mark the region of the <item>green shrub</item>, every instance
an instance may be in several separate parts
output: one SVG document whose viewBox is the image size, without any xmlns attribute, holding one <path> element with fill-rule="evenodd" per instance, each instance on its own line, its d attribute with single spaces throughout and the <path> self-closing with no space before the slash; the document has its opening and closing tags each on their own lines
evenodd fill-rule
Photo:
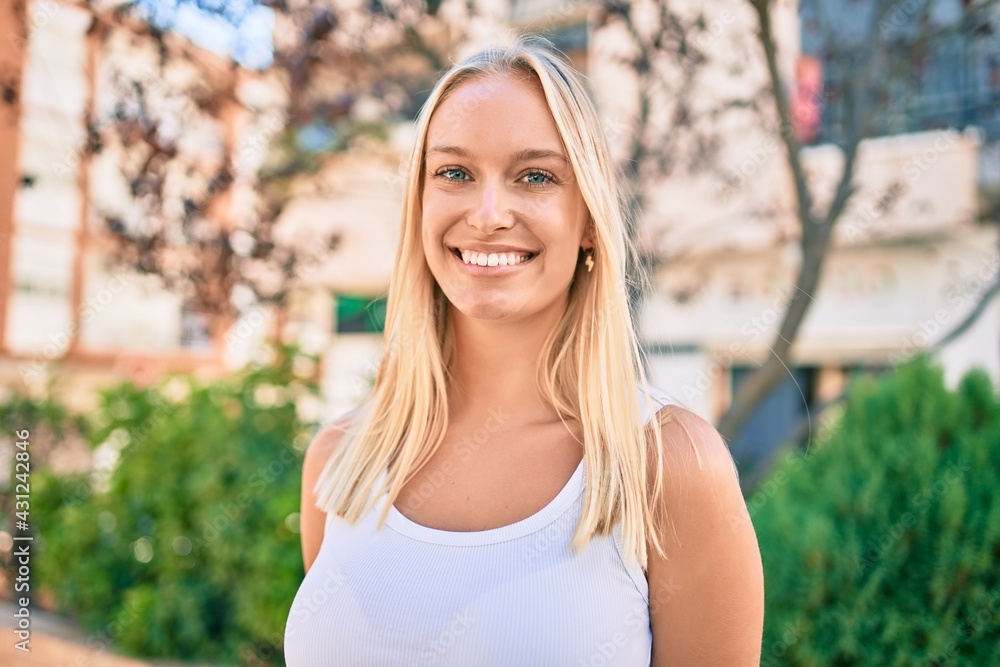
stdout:
<svg viewBox="0 0 1000 667">
<path fill-rule="evenodd" d="M 13 393 L 0 406 L 0 427 L 6 435 L 23 429 L 30 423 L 34 428 L 41 427 L 53 435 L 62 436 L 68 431 L 79 431 L 86 425 L 81 417 L 70 414 L 62 404 L 48 395 L 44 397 L 34 397 Z"/>
<path fill-rule="evenodd" d="M 855 665 L 1000 665 L 1000 567 L 1000 406 L 988 375 L 979 368 L 966 374 L 954 393 L 945 388 L 941 368 L 921 355 L 878 382 L 867 378 L 852 386 L 843 413 L 827 439 L 804 455 L 790 456 L 749 501 L 765 567 L 766 612 L 762 664 L 820 667 Z"/>
<path fill-rule="evenodd" d="M 84 442 L 83 430 L 86 426 L 85 420 L 69 412 L 51 393 L 51 386 L 45 396 L 27 396 L 12 392 L 0 405 L 0 438 L 6 440 L 9 446 L 21 439 L 14 434 L 29 430 L 28 449 L 12 448 L 6 475 L 0 477 L 0 530 L 23 536 L 33 535 L 33 515 L 40 516 L 34 503 L 38 470 L 43 469 L 51 458 L 58 456 L 60 447 L 71 442 L 78 444 Z M 17 564 L 13 558 L 0 559 L 0 573 L 5 581 L 13 581 L 17 574 Z M 29 529 L 25 529 L 15 524 L 25 516 L 14 513 L 26 511 Z M 17 457 L 23 450 L 29 456 L 19 469 Z M 26 507 L 24 495 L 28 495 Z"/>
<path fill-rule="evenodd" d="M 302 452 L 314 426 L 298 418 L 294 400 L 301 394 L 316 395 L 314 381 L 297 376 L 292 367 L 307 360 L 290 348 L 282 348 L 274 364 L 249 369 L 226 379 L 205 383 L 174 377 L 148 389 L 124 383 L 102 393 L 100 407 L 88 420 L 90 442 L 120 447 L 117 463 L 88 475 L 58 476 L 44 470 L 33 473 L 33 514 L 38 520 L 34 576 L 37 583 L 54 593 L 60 608 L 75 615 L 97 643 L 107 643 L 134 655 L 239 664 L 283 664 L 280 647 L 285 620 L 304 571 L 299 550 L 298 517 Z"/>
</svg>

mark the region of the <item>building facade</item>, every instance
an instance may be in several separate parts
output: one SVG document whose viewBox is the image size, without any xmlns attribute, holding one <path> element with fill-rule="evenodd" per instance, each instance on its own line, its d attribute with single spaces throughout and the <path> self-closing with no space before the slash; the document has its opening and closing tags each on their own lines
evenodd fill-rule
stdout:
<svg viewBox="0 0 1000 667">
<path fill-rule="evenodd" d="M 790 437 L 820 405 L 839 394 L 854 373 L 885 369 L 937 343 L 968 318 L 999 273 L 995 196 L 1000 187 L 997 105 L 979 102 L 1000 95 L 1000 80 L 989 68 L 997 56 L 977 43 L 966 59 L 977 86 L 969 104 L 943 104 L 937 70 L 930 67 L 926 114 L 918 104 L 861 146 L 855 180 L 858 191 L 838 224 L 818 290 L 796 340 L 789 373 L 731 444 L 753 454 Z M 272 328 L 266 309 L 250 309 L 225 332 L 214 331 L 184 300 L 102 265 L 88 206 L 114 197 L 111 174 L 65 150 L 86 140 L 82 117 L 100 98 L 100 61 L 84 8 L 69 0 L 53 1 L 59 11 L 34 25 L 28 43 L 2 52 L 5 64 L 25 72 L 19 112 L 1 105 L 0 222 L 5 240 L 0 255 L 0 362 L 7 385 L 25 381 L 25 373 L 57 361 L 81 377 L 153 376 L 168 369 L 224 369 L 242 364 Z M 653 380 L 693 411 L 716 423 L 743 381 L 768 355 L 800 265 L 793 183 L 765 106 L 762 117 L 735 108 L 712 123 L 720 148 L 711 169 L 680 169 L 647 177 L 640 244 L 662 258 L 639 323 Z M 299 280 L 286 316 L 285 333 L 323 357 L 324 420 L 356 405 L 368 393 L 382 349 L 381 328 L 399 225 L 405 158 L 412 141 L 412 123 L 390 127 L 390 141 L 355 146 L 329 163 L 340 189 L 322 197 L 301 197 L 288 204 L 280 223 L 287 235 L 321 226 L 340 235 L 339 251 Z M 499 4 L 477 33 L 484 43 L 494 31 L 525 30 L 546 34 L 587 75 L 617 157 L 627 159 L 639 91 L 616 56 L 629 52 L 629 36 L 618 27 L 597 28 L 599 8 L 592 4 L 533 0 Z M 687 7 L 709 18 L 696 38 L 708 57 L 686 94 L 693 110 L 711 109 L 727 95 L 749 95 L 766 83 L 766 69 L 753 37 L 755 20 L 744 3 L 716 0 Z M 809 15 L 788 1 L 774 4 L 780 70 L 800 87 L 821 92 L 831 76 L 811 52 Z M 994 298 L 967 329 L 937 352 L 951 383 L 972 366 L 984 366 L 1000 387 L 1000 303 Z M 836 108 L 814 108 L 802 112 L 812 121 L 803 158 L 818 204 L 829 201 L 842 158 L 835 145 Z M 219 118 L 217 141 L 240 141 L 239 119 Z M 226 62 L 187 44 L 185 54 L 210 69 Z M 681 165 L 698 157 L 671 143 Z M 219 218 L 239 216 L 239 196 L 231 209 Z M 670 87 L 656 93 L 670 109 Z M 1 12 L 5 32 L 12 19 L 6 6 Z M 954 45 L 945 60 L 955 63 Z"/>
<path fill-rule="evenodd" d="M 949 336 L 972 315 L 999 274 L 996 211 L 990 204 L 1000 182 L 994 103 L 966 106 L 956 115 L 920 114 L 919 100 L 911 115 L 924 121 L 885 127 L 861 145 L 854 181 L 857 191 L 836 228 L 819 287 L 797 337 L 786 380 L 777 386 L 730 445 L 754 458 L 771 450 L 774 444 L 815 428 L 814 411 L 840 394 L 854 374 L 883 371 L 950 337 L 936 355 L 952 385 L 970 367 L 983 366 L 1000 387 L 1000 300 L 991 299 L 961 336 Z M 789 301 L 801 260 L 793 183 L 776 132 L 759 119 L 735 116 L 721 134 L 726 147 L 709 173 L 674 173 L 648 184 L 643 241 L 663 258 L 639 323 L 654 381 L 708 421 L 717 422 L 747 376 L 765 360 Z M 548 35 L 589 77 L 613 145 L 624 156 L 627 135 L 619 130 L 635 114 L 635 92 L 609 55 L 625 49 L 627 39 L 612 29 L 594 30 L 594 8 L 581 3 L 514 2 L 507 24 Z M 703 3 L 708 17 L 717 17 L 702 39 L 719 61 L 710 61 L 693 95 L 707 99 L 721 90 L 751 90 L 763 81 L 763 62 L 752 39 L 755 18 L 731 2 Z M 331 414 L 351 407 L 366 394 L 380 350 L 377 317 L 368 317 L 366 325 L 329 323 L 327 382 Z M 825 73 L 816 71 L 810 49 L 808 20 L 793 2 L 775 4 L 781 67 L 789 81 L 821 93 Z M 828 128 L 836 127 L 835 108 L 799 109 L 817 128 L 804 136 L 803 161 L 818 205 L 829 202 L 843 159 Z M 384 288 L 345 289 L 333 279 L 323 285 L 344 303 L 384 305 Z M 977 69 L 977 100 L 1000 94 L 1000 79 Z M 713 48 L 750 36 L 747 52 Z M 747 58 L 751 63 L 734 79 L 732 57 Z M 369 238 L 367 249 L 393 242 L 387 231 L 383 241 Z M 398 210 L 391 210 L 386 230 L 398 225 Z M 989 64 L 989 56 L 965 60 Z M 409 144 L 399 142 L 400 157 Z"/>
<path fill-rule="evenodd" d="M 212 314 L 189 299 L 162 288 L 158 281 L 111 261 L 100 213 L 119 210 L 124 219 L 137 216 L 136 198 L 119 169 L 120 147 L 105 141 L 96 151 L 97 133 L 120 106 L 135 102 L 114 92 L 120 76 L 138 76 L 157 67 L 159 49 L 142 24 L 103 12 L 80 0 L 34 0 L 24 4 L 25 17 L 14 14 L 19 3 L 5 3 L 0 10 L 0 68 L 16 81 L 0 106 L 0 235 L 0 385 L 10 390 L 40 392 L 56 378 L 65 399 L 85 406 L 94 387 L 126 376 L 144 383 L 170 371 L 222 372 L 226 368 L 227 334 L 212 327 Z M 165 38 L 171 68 L 163 71 L 179 89 L 189 85 L 251 90 L 261 77 L 172 33 Z M 184 129 L 176 150 L 189 153 L 189 163 L 218 161 L 226 143 L 241 142 L 254 129 L 246 114 L 233 105 L 222 105 L 212 119 Z M 231 193 L 207 214 L 214 224 L 225 225 L 239 213 L 241 185 L 238 177 Z"/>
</svg>

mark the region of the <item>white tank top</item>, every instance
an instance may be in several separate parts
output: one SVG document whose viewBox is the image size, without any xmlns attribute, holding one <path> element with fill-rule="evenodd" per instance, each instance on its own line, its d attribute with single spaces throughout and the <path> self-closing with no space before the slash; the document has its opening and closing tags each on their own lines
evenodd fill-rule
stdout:
<svg viewBox="0 0 1000 667">
<path fill-rule="evenodd" d="M 649 621 L 648 581 L 637 560 L 625 558 L 620 522 L 608 536 L 595 537 L 575 557 L 568 545 L 582 506 L 586 477 L 583 459 L 565 486 L 545 507 L 526 519 L 494 529 L 464 532 L 433 529 L 411 521 L 391 506 L 384 529 L 375 531 L 378 514 L 389 496 L 383 496 L 374 510 L 353 525 L 329 512 L 320 551 L 297 591 L 285 627 L 284 650 L 287 667 L 406 667 L 427 665 L 465 667 L 649 667 L 652 637 Z M 655 407 L 676 402 L 661 390 L 651 389 Z M 640 413 L 645 424 L 651 415 L 640 399 Z"/>
</svg>

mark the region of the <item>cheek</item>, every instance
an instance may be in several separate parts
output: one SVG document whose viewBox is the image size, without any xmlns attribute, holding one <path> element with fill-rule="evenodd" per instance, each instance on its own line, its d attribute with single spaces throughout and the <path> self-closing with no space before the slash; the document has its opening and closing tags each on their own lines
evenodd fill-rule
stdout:
<svg viewBox="0 0 1000 667">
<path fill-rule="evenodd" d="M 573 238 L 564 231 L 553 230 L 552 234 L 538 237 L 545 250 L 542 269 L 552 282 L 552 286 L 561 288 L 564 281 L 569 281 L 573 276 L 578 260 L 578 247 Z"/>
<path fill-rule="evenodd" d="M 571 277 L 575 270 L 578 259 L 578 248 L 570 242 L 563 246 L 556 255 L 551 258 L 555 269 L 561 274 Z"/>
<path fill-rule="evenodd" d="M 434 196 L 425 196 L 422 201 L 421 216 L 421 234 L 423 246 L 425 251 L 429 252 L 440 245 L 443 231 L 442 221 L 435 200 Z"/>
</svg>

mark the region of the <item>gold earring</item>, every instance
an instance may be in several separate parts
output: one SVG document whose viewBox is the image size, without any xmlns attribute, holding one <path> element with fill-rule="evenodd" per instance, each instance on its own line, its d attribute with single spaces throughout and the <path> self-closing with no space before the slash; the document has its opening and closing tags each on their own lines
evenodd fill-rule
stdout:
<svg viewBox="0 0 1000 667">
<path fill-rule="evenodd" d="M 594 266 L 593 255 L 594 257 L 594 249 L 588 249 L 585 253 L 585 263 L 587 266 L 587 270 L 589 274 Z"/>
</svg>

